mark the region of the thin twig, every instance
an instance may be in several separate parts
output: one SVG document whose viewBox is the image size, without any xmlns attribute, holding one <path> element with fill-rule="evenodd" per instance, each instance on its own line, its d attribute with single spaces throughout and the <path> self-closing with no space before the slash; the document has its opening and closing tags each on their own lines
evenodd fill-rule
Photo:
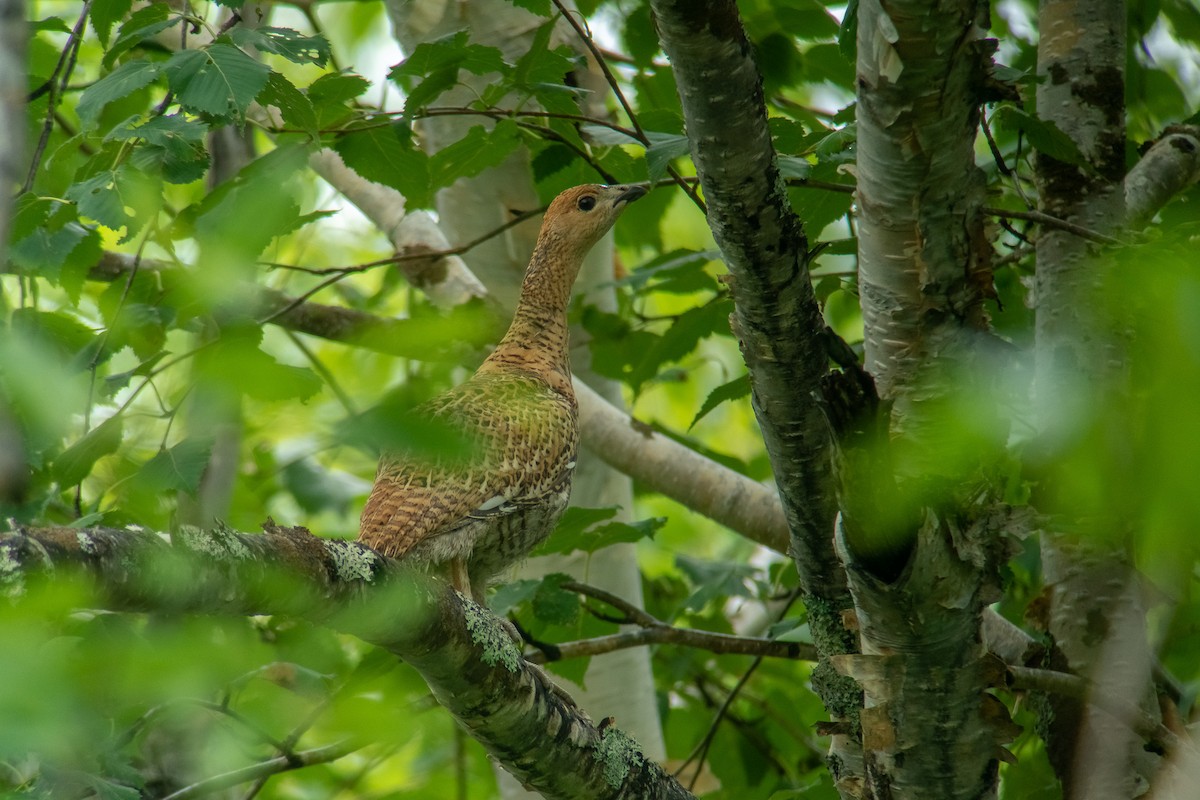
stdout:
<svg viewBox="0 0 1200 800">
<path fill-rule="evenodd" d="M 74 68 L 82 38 L 82 33 L 87 21 L 92 0 L 85 0 L 77 22 L 69 35 L 67 43 L 49 79 L 49 91 L 47 116 L 35 148 L 26 180 L 22 188 L 22 193 L 30 191 L 32 187 L 46 147 L 55 123 L 55 114 L 60 94 L 65 91 Z M 61 80 L 56 80 L 61 75 Z"/>
<path fill-rule="evenodd" d="M 303 767 L 331 762 L 362 748 L 363 744 L 350 740 L 346 740 L 339 743 L 296 753 L 291 758 L 282 756 L 274 758 L 236 770 L 214 776 L 197 782 L 166 796 L 161 800 L 186 800 L 199 797 L 255 779 L 265 775 L 272 775 Z"/>
<path fill-rule="evenodd" d="M 561 0 L 552 0 L 555 6 L 573 29 L 598 65 L 615 97 L 629 119 L 639 139 L 648 149 L 652 143 L 641 125 L 631 105 L 625 96 L 601 51 L 594 41 L 590 33 L 565 6 Z M 668 167 L 667 172 L 684 191 L 703 213 L 707 213 L 706 206 L 694 186 L 690 186 L 673 167 Z"/>
</svg>

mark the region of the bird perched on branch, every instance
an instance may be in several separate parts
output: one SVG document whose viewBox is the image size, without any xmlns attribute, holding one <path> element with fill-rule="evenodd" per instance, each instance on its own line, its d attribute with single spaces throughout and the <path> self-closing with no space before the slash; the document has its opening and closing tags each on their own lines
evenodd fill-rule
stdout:
<svg viewBox="0 0 1200 800">
<path fill-rule="evenodd" d="M 471 455 L 459 460 L 384 453 L 360 522 L 359 541 L 385 555 L 424 565 L 447 567 L 454 587 L 481 600 L 488 580 L 522 558 L 549 534 L 567 505 L 578 448 L 577 405 L 572 386 L 568 354 L 567 309 L 573 284 L 588 250 L 610 229 L 627 205 L 647 193 L 641 186 L 584 185 L 565 190 L 549 205 L 526 273 L 514 318 L 503 340 L 468 381 L 418 407 L 417 414 L 462 431 L 471 446 Z"/>
</svg>

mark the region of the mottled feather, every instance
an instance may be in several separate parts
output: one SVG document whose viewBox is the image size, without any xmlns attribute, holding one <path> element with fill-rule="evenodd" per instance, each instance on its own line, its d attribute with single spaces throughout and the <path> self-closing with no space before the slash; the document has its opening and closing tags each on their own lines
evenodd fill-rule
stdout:
<svg viewBox="0 0 1200 800">
<path fill-rule="evenodd" d="M 513 322 L 501 343 L 468 381 L 419 407 L 417 414 L 461 430 L 471 447 L 466 459 L 423 459 L 400 453 L 384 454 L 361 520 L 359 540 L 385 555 L 427 565 L 453 564 L 452 573 L 469 575 L 472 590 L 478 597 L 489 579 L 524 556 L 550 533 L 567 504 L 578 447 L 577 407 L 571 384 L 566 313 L 571 287 L 586 253 L 611 227 L 627 203 L 645 194 L 640 187 L 587 185 L 565 191 L 549 206 L 526 275 Z"/>
</svg>

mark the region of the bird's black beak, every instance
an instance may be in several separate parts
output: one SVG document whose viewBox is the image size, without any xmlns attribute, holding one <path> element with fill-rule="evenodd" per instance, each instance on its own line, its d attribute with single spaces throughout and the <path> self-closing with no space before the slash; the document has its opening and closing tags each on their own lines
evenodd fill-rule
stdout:
<svg viewBox="0 0 1200 800">
<path fill-rule="evenodd" d="M 643 186 L 634 186 L 623 187 L 625 190 L 614 199 L 614 206 L 618 206 L 623 203 L 630 203 L 638 199 L 647 194 L 647 188 Z"/>
</svg>

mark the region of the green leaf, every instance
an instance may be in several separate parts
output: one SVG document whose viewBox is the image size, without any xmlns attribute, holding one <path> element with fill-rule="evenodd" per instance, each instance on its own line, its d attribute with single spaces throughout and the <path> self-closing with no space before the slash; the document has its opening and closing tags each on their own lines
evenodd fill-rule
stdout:
<svg viewBox="0 0 1200 800">
<path fill-rule="evenodd" d="M 343 473 L 332 471 L 310 458 L 300 458 L 287 463 L 281 473 L 281 484 L 295 499 L 301 508 L 308 514 L 316 514 L 327 510 L 345 514 L 362 491 L 356 483 Z"/>
<path fill-rule="evenodd" d="M 76 203 L 80 214 L 95 220 L 102 225 L 114 231 L 120 231 L 123 226 L 126 232 L 120 241 L 125 242 L 132 238 L 153 213 L 157 212 L 162 199 L 160 182 L 127 164 L 123 164 L 115 169 L 104 170 L 81 182 L 67 188 L 66 197 Z"/>
<path fill-rule="evenodd" d="M 11 246 L 9 255 L 14 264 L 25 274 L 40 276 L 55 284 L 59 283 L 64 267 L 78 248 L 86 250 L 86 257 L 99 255 L 99 238 L 97 232 L 75 222 L 56 228 L 41 227 Z"/>
<path fill-rule="evenodd" d="M 188 50 L 175 53 L 165 65 L 164 70 L 181 106 L 196 113 L 205 113 L 222 118 L 241 117 L 266 84 L 270 69 L 233 46 L 217 43 L 203 50 Z"/>
<path fill-rule="evenodd" d="M 357 131 L 336 139 L 334 147 L 349 167 L 366 179 L 395 188 L 403 194 L 412 208 L 430 207 L 432 200 L 432 191 L 429 158 L 408 139 L 402 140 L 397 134 L 396 125 Z"/>
<path fill-rule="evenodd" d="M 303 130 L 315 139 L 317 137 L 318 123 L 316 112 L 310 99 L 284 76 L 277 72 L 271 71 L 263 90 L 256 100 L 264 106 L 273 106 L 278 109 L 285 125 Z"/>
<path fill-rule="evenodd" d="M 1012 105 L 1005 104 L 998 107 L 992 119 L 998 118 L 1003 126 L 1023 131 L 1033 146 L 1041 153 L 1066 163 L 1082 167 L 1087 166 L 1087 162 L 1073 139 L 1059 129 L 1053 122 L 1042 120 Z"/>
<path fill-rule="evenodd" d="M 420 44 L 415 48 L 410 56 L 390 70 L 388 78 L 402 85 L 405 78 L 422 78 L 440 70 L 452 69 L 456 75 L 461 68 L 477 75 L 507 71 L 509 67 L 498 48 L 469 43 L 468 31 L 461 30 L 433 41 Z"/>
<path fill-rule="evenodd" d="M 292 29 L 273 27 L 254 28 L 240 26 L 233 29 L 230 35 L 233 42 L 241 48 L 252 47 L 264 52 L 272 53 L 298 64 L 314 64 L 323 68 L 327 63 L 331 55 L 330 44 L 323 35 L 307 36 Z"/>
<path fill-rule="evenodd" d="M 708 603 L 725 599 L 733 596 L 750 597 L 754 594 L 747 585 L 757 570 L 753 566 L 731 562 L 709 561 L 678 555 L 675 562 L 677 567 L 685 574 L 696 589 L 684 604 L 684 610 L 701 611 Z"/>
<path fill-rule="evenodd" d="M 136 788 L 109 780 L 100 776 L 87 776 L 87 784 L 93 791 L 97 800 L 139 800 L 142 796 L 140 791 Z"/>
<path fill-rule="evenodd" d="M 132 4 L 132 0 L 93 0 L 89 10 L 89 17 L 93 27 L 102 45 L 107 47 L 111 30 L 115 22 L 130 11 Z"/>
<path fill-rule="evenodd" d="M 500 120 L 490 132 L 482 126 L 473 126 L 463 138 L 444 148 L 430 158 L 429 165 L 434 188 L 447 187 L 460 178 L 478 175 L 485 170 L 499 165 L 520 146 L 521 140 L 516 122 L 509 120 Z"/>
<path fill-rule="evenodd" d="M 339 106 L 362 95 L 370 88 L 370 81 L 358 75 L 350 73 L 340 73 L 325 75 L 313 82 L 306 90 L 307 96 L 316 108 L 320 109 L 326 106 Z"/>
<path fill-rule="evenodd" d="M 51 473 L 61 486 L 74 486 L 86 478 L 97 460 L 116 451 L 122 442 L 122 417 L 110 417 L 65 450 L 51 463 Z"/>
<path fill-rule="evenodd" d="M 690 430 L 703 418 L 724 402 L 740 399 L 749 395 L 750 391 L 750 382 L 749 375 L 747 374 L 714 388 L 707 397 L 687 429 Z"/>
<path fill-rule="evenodd" d="M 643 351 L 626 378 L 636 394 L 642 385 L 658 373 L 663 364 L 679 361 L 695 349 L 700 340 L 716 333 L 729 332 L 728 318 L 734 307 L 730 300 L 721 300 L 690 309 L 679 316 L 663 334 L 656 339 L 648 350 Z"/>
<path fill-rule="evenodd" d="M 573 581 L 574 577 L 561 573 L 553 573 L 543 578 L 532 598 L 531 607 L 535 616 L 544 623 L 554 625 L 572 625 L 578 620 L 582 603 L 577 593 L 563 589 L 562 584 Z"/>
<path fill-rule="evenodd" d="M 652 282 L 654 291 L 670 291 L 688 293 L 716 287 L 714 279 L 703 270 L 706 265 L 721 258 L 720 252 L 716 250 L 695 251 L 684 249 L 676 249 L 655 258 L 639 267 L 616 284 L 620 286 L 628 286 L 639 292 Z"/>
<path fill-rule="evenodd" d="M 257 258 L 273 239 L 293 229 L 301 212 L 292 196 L 293 182 L 307 164 L 308 146 L 294 142 L 282 146 L 249 163 L 232 180 L 228 180 L 202 200 L 195 210 L 195 235 L 207 257 L 246 261 Z M 254 225 L 245 224 L 248 219 L 254 219 Z"/>
<path fill-rule="evenodd" d="M 105 68 L 110 68 L 122 54 L 144 41 L 181 22 L 181 17 L 177 15 L 172 16 L 168 4 L 163 2 L 154 2 L 133 13 L 121 27 L 116 38 L 111 47 L 105 55 L 102 63 Z"/>
<path fill-rule="evenodd" d="M 92 351 L 97 340 L 96 331 L 65 313 L 42 311 L 26 307 L 12 311 L 11 324 L 12 333 L 45 345 L 49 351 L 56 354 L 61 365 L 69 365 L 74 371 L 80 368 L 81 355 Z"/>
<path fill-rule="evenodd" d="M 673 159 L 689 154 L 689 142 L 686 136 L 653 132 L 646 133 L 652 144 L 645 152 L 645 157 L 650 181 L 654 182 L 662 178 Z"/>
<path fill-rule="evenodd" d="M 201 120 L 190 120 L 181 114 L 154 117 L 137 127 L 127 123 L 116 128 L 107 136 L 105 140 L 118 140 L 141 139 L 145 144 L 135 149 L 130 162 L 143 172 L 150 173 L 159 172 L 167 182 L 179 184 L 189 183 L 204 176 L 209 164 L 209 156 L 203 145 L 210 128 Z"/>
<path fill-rule="evenodd" d="M 838 30 L 837 38 L 839 49 L 842 55 L 852 65 L 856 59 L 856 44 L 859 4 L 859 0 L 849 0 Z"/>
<path fill-rule="evenodd" d="M 213 352 L 205 357 L 202 370 L 206 378 L 216 384 L 230 386 L 252 398 L 265 401 L 305 401 L 321 390 L 323 382 L 311 369 L 282 364 L 256 346 L 251 338 L 235 335 L 220 341 Z"/>
<path fill-rule="evenodd" d="M 615 507 L 603 508 L 569 508 L 549 539 L 534 551 L 536 555 L 567 554 L 577 551 L 591 553 L 616 543 L 636 541 L 653 535 L 665 522 L 665 518 L 653 518 L 632 523 L 610 522 L 602 525 L 598 524 L 612 518 L 618 512 Z"/>
<path fill-rule="evenodd" d="M 35 34 L 42 31 L 65 33 L 69 34 L 72 30 L 59 16 L 51 16 L 43 19 L 30 22 L 27 27 L 28 34 Z"/>
<path fill-rule="evenodd" d="M 176 491 L 193 492 L 197 489 L 209 459 L 213 443 L 210 439 L 187 439 L 168 449 L 163 449 L 141 467 L 136 476 L 136 481 L 145 489 L 156 492 Z"/>
<path fill-rule="evenodd" d="M 531 579 L 523 579 L 501 585 L 490 597 L 489 606 L 495 615 L 504 617 L 514 608 L 525 602 L 530 601 L 541 584 L 541 580 Z"/>
<path fill-rule="evenodd" d="M 80 96 L 76 109 L 84 132 L 94 128 L 101 112 L 107 104 L 125 97 L 157 80 L 163 69 L 163 64 L 142 60 L 133 60 L 125 63 L 84 90 Z"/>
<path fill-rule="evenodd" d="M 803 158 L 787 155 L 779 155 L 776 160 L 781 176 L 786 179 L 808 179 L 811 173 L 812 165 L 810 162 Z"/>
</svg>

